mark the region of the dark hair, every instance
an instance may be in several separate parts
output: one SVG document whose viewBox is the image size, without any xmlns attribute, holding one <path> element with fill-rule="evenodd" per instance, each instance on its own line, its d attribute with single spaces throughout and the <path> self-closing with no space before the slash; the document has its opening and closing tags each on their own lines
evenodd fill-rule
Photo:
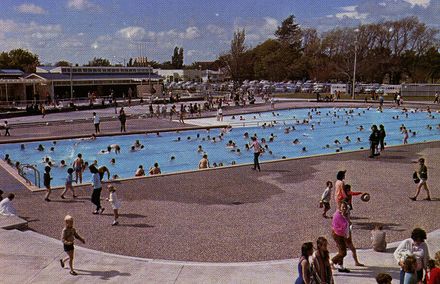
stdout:
<svg viewBox="0 0 440 284">
<path fill-rule="evenodd" d="M 74 172 L 73 168 L 68 168 L 67 172 L 70 174 L 72 174 Z"/>
<path fill-rule="evenodd" d="M 337 175 L 336 179 L 337 177 L 337 180 L 343 180 L 345 177 L 346 172 L 345 170 L 343 171 L 338 171 Z"/>
<path fill-rule="evenodd" d="M 77 156 L 78 158 L 82 158 L 82 154 L 80 152 Z"/>
<path fill-rule="evenodd" d="M 98 173 L 98 171 L 94 165 L 93 164 L 89 166 L 89 169 L 92 174 Z"/>
<path fill-rule="evenodd" d="M 423 241 L 427 239 L 426 233 L 423 229 L 419 228 L 415 228 L 412 232 L 411 234 L 411 238 L 413 241 L 417 241 L 418 240 L 423 242 Z"/>
<path fill-rule="evenodd" d="M 9 193 L 7 197 L 8 199 L 13 200 L 15 198 L 15 194 L 13 193 Z"/>
<path fill-rule="evenodd" d="M 50 172 L 51 168 L 50 166 L 46 166 L 45 168 L 45 172 Z"/>
<path fill-rule="evenodd" d="M 326 243 L 328 243 L 327 239 L 326 238 L 321 236 L 321 237 L 318 238 L 316 242 L 317 246 L 318 251 L 320 247 Z M 326 260 L 329 260 L 329 251 L 327 250 L 326 251 L 322 251 L 324 252 L 320 255 Z"/>
<path fill-rule="evenodd" d="M 328 186 L 332 185 L 332 182 L 331 181 L 327 181 L 326 184 L 326 186 Z"/>
<path fill-rule="evenodd" d="M 379 273 L 376 277 L 376 282 L 379 284 L 387 284 L 391 283 L 392 279 L 392 278 L 389 274 L 385 273 Z"/>
<path fill-rule="evenodd" d="M 415 269 L 414 266 L 414 265 L 417 262 L 415 256 L 411 255 L 408 255 L 404 261 L 403 269 L 406 273 L 407 272 L 413 273 Z"/>
<path fill-rule="evenodd" d="M 155 164 L 154 162 L 154 167 L 158 167 L 159 166 L 157 162 Z"/>
<path fill-rule="evenodd" d="M 311 242 L 306 242 L 305 244 L 304 242 L 301 248 L 301 255 L 306 258 L 310 257 L 309 256 L 309 251 L 313 249 L 313 243 Z"/>
<path fill-rule="evenodd" d="M 349 184 L 345 184 L 344 187 L 344 191 L 347 191 L 345 192 L 350 191 L 351 191 L 351 185 Z"/>
<path fill-rule="evenodd" d="M 433 259 L 429 259 L 427 263 L 427 267 L 430 269 L 435 268 L 436 266 L 435 260 Z"/>
</svg>

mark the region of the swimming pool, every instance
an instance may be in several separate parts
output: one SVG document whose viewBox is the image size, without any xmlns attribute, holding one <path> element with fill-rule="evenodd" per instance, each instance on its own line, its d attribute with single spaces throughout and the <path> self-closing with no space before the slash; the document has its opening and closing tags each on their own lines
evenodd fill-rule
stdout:
<svg viewBox="0 0 440 284">
<path fill-rule="evenodd" d="M 399 128 L 403 123 L 410 131 L 409 143 L 440 140 L 440 130 L 436 128 L 440 123 L 440 114 L 409 110 L 406 114 L 396 109 L 385 109 L 382 113 L 374 109 L 338 108 L 319 108 L 317 109 L 297 109 L 239 115 L 225 117 L 223 123 L 230 123 L 233 127 L 231 131 L 223 134 L 223 140 L 218 139 L 222 129 L 198 130 L 160 133 L 160 135 L 152 134 L 99 137 L 95 140 L 79 139 L 72 139 L 49 141 L 26 143 L 23 150 L 20 143 L 0 145 L 1 158 L 8 153 L 13 161 L 18 161 L 22 164 L 34 164 L 42 174 L 46 165 L 42 162 L 44 157 L 49 157 L 54 163 L 51 173 L 53 177 L 52 186 L 64 186 L 67 168 L 71 166 L 78 153 L 82 153 L 84 160 L 91 164 L 96 159 L 99 165 L 107 165 L 112 175 L 116 174 L 121 178 L 133 177 L 139 165 L 143 165 L 146 172 L 157 161 L 163 173 L 197 169 L 198 163 L 205 151 L 207 153 L 211 166 L 215 163 L 225 165 L 249 163 L 253 161 L 252 151 L 246 151 L 245 146 L 250 140 L 243 137 L 244 132 L 248 132 L 250 137 L 257 133 L 258 139 L 265 138 L 267 142 L 267 151 L 261 157 L 262 161 L 305 156 L 309 155 L 331 153 L 337 151 L 369 149 L 369 138 L 371 124 L 384 124 L 387 134 L 386 140 L 387 145 L 401 145 L 404 137 Z M 112 144 L 118 144 L 121 148 L 120 154 L 100 152 Z M 138 151 L 130 152 L 131 147 L 137 139 L 145 147 Z M 237 147 L 233 149 L 225 147 L 229 140 L 235 141 Z M 88 182 L 91 178 L 90 172 L 86 169 L 83 181 Z M 68 167 L 59 167 L 60 160 L 65 160 Z M 40 143 L 44 146 L 44 151 L 35 150 Z M 285 134 L 285 129 L 292 126 L 296 128 Z M 203 152 L 197 152 L 198 145 L 202 146 Z M 271 133 L 275 137 L 273 142 L 269 142 Z M 115 159 L 116 163 L 111 166 L 110 159 Z M 344 142 L 346 135 L 352 142 Z M 336 145 L 334 140 L 339 140 L 342 144 Z M 365 128 L 362 132 L 358 129 L 361 125 Z M 295 139 L 299 140 L 299 144 L 292 143 Z M 411 132 L 417 132 L 416 136 L 412 136 Z M 211 139 L 216 136 L 216 143 Z M 204 121 L 214 120 L 214 117 Z M 265 122 L 267 127 L 261 127 Z M 307 119 L 309 123 L 302 123 Z M 427 125 L 432 126 L 431 130 Z"/>
</svg>

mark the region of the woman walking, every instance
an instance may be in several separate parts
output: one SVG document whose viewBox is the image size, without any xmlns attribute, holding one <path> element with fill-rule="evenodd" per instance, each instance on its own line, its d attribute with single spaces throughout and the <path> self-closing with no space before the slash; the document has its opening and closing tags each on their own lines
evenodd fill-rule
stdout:
<svg viewBox="0 0 440 284">
<path fill-rule="evenodd" d="M 427 184 L 428 172 L 428 170 L 425 164 L 425 160 L 424 158 L 420 158 L 418 161 L 420 166 L 418 172 L 419 177 L 420 181 L 417 186 L 416 191 L 416 193 L 414 197 L 410 197 L 411 200 L 416 201 L 422 187 L 426 190 L 427 194 L 427 198 L 424 199 L 429 201 L 431 200 L 430 196 L 430 192 Z"/>
<path fill-rule="evenodd" d="M 342 201 L 339 205 L 338 210 L 334 213 L 332 221 L 332 236 L 335 241 L 338 248 L 338 254 L 332 258 L 332 262 L 337 266 L 339 272 L 345 272 L 347 273 L 351 271 L 343 266 L 343 260 L 347 253 L 347 240 L 349 237 L 349 220 L 345 216 L 348 209 L 348 204 Z"/>
</svg>

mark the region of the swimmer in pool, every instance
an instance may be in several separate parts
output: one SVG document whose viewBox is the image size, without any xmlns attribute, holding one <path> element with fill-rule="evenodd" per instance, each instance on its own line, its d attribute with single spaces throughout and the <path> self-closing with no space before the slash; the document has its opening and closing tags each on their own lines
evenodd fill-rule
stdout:
<svg viewBox="0 0 440 284">
<path fill-rule="evenodd" d="M 302 150 L 302 152 L 306 152 L 307 151 L 306 147 L 303 147 Z"/>
<path fill-rule="evenodd" d="M 351 141 L 352 140 L 348 137 L 350 136 L 346 136 L 344 142 L 346 143 L 350 143 Z"/>
<path fill-rule="evenodd" d="M 39 151 L 44 151 L 45 148 L 44 147 L 42 144 L 38 144 L 40 145 L 35 149 Z"/>
<path fill-rule="evenodd" d="M 202 147 L 202 145 L 199 145 L 197 151 L 199 153 L 205 152 L 204 151 Z"/>
<path fill-rule="evenodd" d="M 230 139 L 226 145 L 227 148 L 235 148 L 236 146 L 236 144 L 231 140 Z"/>
<path fill-rule="evenodd" d="M 153 167 L 150 168 L 149 173 L 150 175 L 154 175 L 161 174 L 161 170 L 158 163 L 156 161 L 153 166 Z"/>
<path fill-rule="evenodd" d="M 337 138 L 334 142 L 335 145 L 340 145 L 341 144 L 339 140 Z"/>
<path fill-rule="evenodd" d="M 114 150 L 116 154 L 119 154 L 121 149 L 120 146 L 121 145 L 115 144 L 111 144 L 110 146 L 112 150 Z"/>
<path fill-rule="evenodd" d="M 110 161 L 111 166 L 112 165 L 115 165 L 116 161 L 115 162 L 115 158 L 112 158 Z"/>
<path fill-rule="evenodd" d="M 245 144 L 245 148 L 248 152 L 250 149 L 249 144 Z"/>
<path fill-rule="evenodd" d="M 361 138 L 359 137 L 357 137 L 357 143 L 360 143 L 361 142 Z"/>
<path fill-rule="evenodd" d="M 67 166 L 65 160 L 61 160 L 60 163 L 59 167 L 66 167 Z"/>
<path fill-rule="evenodd" d="M 296 144 L 300 144 L 300 143 L 299 139 L 295 139 L 293 142 L 293 144 L 298 145 Z"/>
<path fill-rule="evenodd" d="M 178 138 L 172 141 L 177 142 L 181 141 L 181 138 L 180 137 L 176 137 Z"/>
<path fill-rule="evenodd" d="M 204 154 L 202 158 L 199 162 L 198 168 L 201 169 L 209 168 L 209 164 L 208 155 L 206 154 Z"/>
<path fill-rule="evenodd" d="M 135 175 L 137 177 L 141 176 L 145 176 L 145 172 L 142 165 L 139 165 L 138 169 L 136 170 Z"/>
<path fill-rule="evenodd" d="M 360 131 L 364 131 L 364 128 L 361 124 L 357 129 Z"/>
</svg>

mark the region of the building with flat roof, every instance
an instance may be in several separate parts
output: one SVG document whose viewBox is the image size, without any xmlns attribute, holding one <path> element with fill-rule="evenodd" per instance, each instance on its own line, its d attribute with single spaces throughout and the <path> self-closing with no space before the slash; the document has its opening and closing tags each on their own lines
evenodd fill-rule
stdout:
<svg viewBox="0 0 440 284">
<path fill-rule="evenodd" d="M 106 97 L 112 94 L 116 97 L 134 97 L 147 96 L 152 94 L 159 95 L 163 93 L 163 78 L 159 75 L 150 67 L 85 67 L 81 66 L 53 67 L 42 66 L 36 68 L 36 72 L 29 74 L 22 73 L 22 74 L 15 73 L 16 77 L 11 76 L 7 78 L 0 73 L 0 102 L 5 102 L 12 101 L 29 103 L 46 102 L 56 100 L 69 100 L 83 98 L 87 98 L 92 92 L 97 97 Z M 13 73 L 12 71 L 8 71 L 4 74 Z"/>
</svg>

